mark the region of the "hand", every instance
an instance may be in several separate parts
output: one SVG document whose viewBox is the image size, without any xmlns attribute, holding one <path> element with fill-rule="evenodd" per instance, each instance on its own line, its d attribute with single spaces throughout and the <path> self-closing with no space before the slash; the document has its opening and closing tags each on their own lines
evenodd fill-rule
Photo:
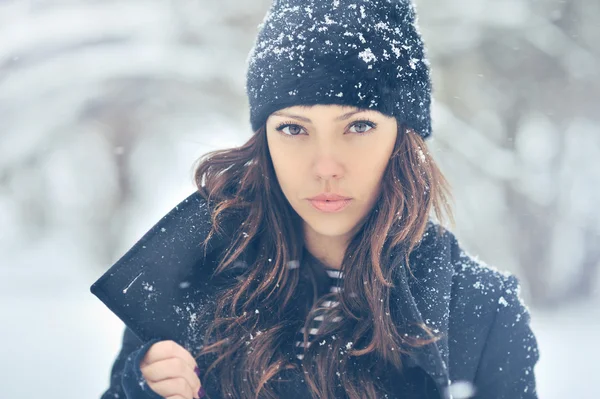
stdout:
<svg viewBox="0 0 600 399">
<path fill-rule="evenodd" d="M 147 352 L 140 365 L 141 371 L 149 386 L 153 391 L 167 399 L 187 399 L 200 398 L 202 393 L 200 392 L 201 384 L 197 371 L 197 363 L 191 354 L 184 348 L 172 340 L 164 340 L 153 344 Z"/>
</svg>

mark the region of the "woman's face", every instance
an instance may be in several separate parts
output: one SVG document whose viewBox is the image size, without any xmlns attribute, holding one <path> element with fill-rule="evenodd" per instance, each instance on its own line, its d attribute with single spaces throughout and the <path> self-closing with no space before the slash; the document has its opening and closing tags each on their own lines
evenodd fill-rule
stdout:
<svg viewBox="0 0 600 399">
<path fill-rule="evenodd" d="M 396 119 L 373 110 L 361 110 L 355 107 L 335 105 L 316 105 L 310 107 L 296 106 L 283 109 L 271 114 L 266 122 L 267 142 L 277 178 L 283 192 L 290 204 L 303 220 L 305 233 L 331 237 L 340 237 L 350 240 L 374 205 L 380 191 L 382 177 L 391 156 L 397 135 Z M 336 212 L 325 212 L 316 208 L 309 199 L 322 193 L 331 193 L 351 198 L 346 207 Z"/>
</svg>

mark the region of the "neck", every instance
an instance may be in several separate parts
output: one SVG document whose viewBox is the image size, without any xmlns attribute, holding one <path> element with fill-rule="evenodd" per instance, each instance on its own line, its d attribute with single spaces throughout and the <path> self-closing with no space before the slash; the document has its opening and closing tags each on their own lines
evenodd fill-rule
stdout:
<svg viewBox="0 0 600 399">
<path fill-rule="evenodd" d="M 347 238 L 342 236 L 327 236 L 321 235 L 311 230 L 311 233 L 305 234 L 305 244 L 306 248 L 310 253 L 327 267 L 332 269 L 341 270 L 342 262 L 348 243 Z"/>
</svg>

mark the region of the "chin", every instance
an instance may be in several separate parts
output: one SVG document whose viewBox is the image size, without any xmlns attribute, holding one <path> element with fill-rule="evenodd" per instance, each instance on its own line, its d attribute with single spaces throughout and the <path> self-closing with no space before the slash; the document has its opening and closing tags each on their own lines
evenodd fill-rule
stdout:
<svg viewBox="0 0 600 399">
<path fill-rule="evenodd" d="M 346 217 L 342 220 L 323 219 L 319 220 L 303 219 L 306 224 L 314 231 L 318 234 L 324 236 L 328 236 L 332 237 L 339 236 L 345 236 L 352 232 L 356 225 L 353 221 Z"/>
</svg>

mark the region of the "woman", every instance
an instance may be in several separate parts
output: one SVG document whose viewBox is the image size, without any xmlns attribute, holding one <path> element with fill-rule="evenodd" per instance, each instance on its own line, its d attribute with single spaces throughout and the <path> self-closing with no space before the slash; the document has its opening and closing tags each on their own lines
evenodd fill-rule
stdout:
<svg viewBox="0 0 600 399">
<path fill-rule="evenodd" d="M 254 135 L 242 147 L 212 152 L 201 159 L 196 170 L 197 191 L 167 215 L 91 288 L 126 324 L 123 345 L 112 369 L 111 385 L 102 398 L 126 397 L 131 399 L 212 397 L 259 398 L 537 398 L 533 369 L 539 354 L 516 278 L 489 267 L 463 251 L 452 234 L 428 217 L 432 209 L 439 221 L 451 216 L 448 185 L 427 150 L 424 140 L 431 135 L 429 70 L 412 3 L 403 0 L 329 1 L 274 1 L 264 21 L 248 62 L 247 89 Z"/>
</svg>

